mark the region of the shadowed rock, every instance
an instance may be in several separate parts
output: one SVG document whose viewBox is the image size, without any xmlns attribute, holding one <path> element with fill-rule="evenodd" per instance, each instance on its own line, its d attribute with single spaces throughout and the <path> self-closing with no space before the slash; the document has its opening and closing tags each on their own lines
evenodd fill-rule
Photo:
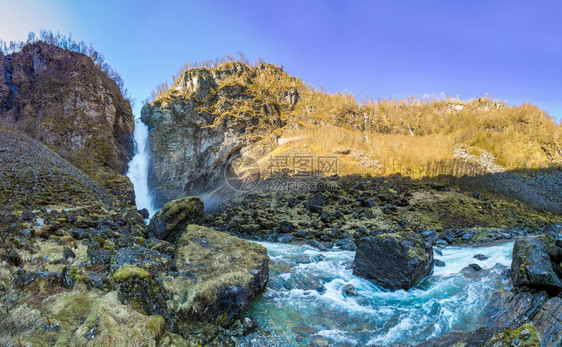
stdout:
<svg viewBox="0 0 562 347">
<path fill-rule="evenodd" d="M 432 247 L 427 247 L 425 243 L 418 237 L 404 233 L 394 233 L 392 234 L 384 234 L 373 237 L 362 238 L 357 248 L 356 255 L 354 261 L 354 274 L 371 280 L 383 287 L 391 290 L 404 289 L 408 289 L 420 282 L 423 278 L 431 273 L 433 268 L 433 252 Z"/>
</svg>

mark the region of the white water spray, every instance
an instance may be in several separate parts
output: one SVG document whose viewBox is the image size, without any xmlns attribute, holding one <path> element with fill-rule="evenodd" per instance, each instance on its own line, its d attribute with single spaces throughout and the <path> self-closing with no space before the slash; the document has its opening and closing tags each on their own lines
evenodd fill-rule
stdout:
<svg viewBox="0 0 562 347">
<path fill-rule="evenodd" d="M 133 183 L 134 187 L 137 208 L 140 209 L 146 208 L 151 216 L 156 212 L 153 203 L 151 194 L 148 185 L 148 174 L 150 154 L 148 147 L 149 139 L 148 127 L 139 118 L 135 118 L 135 123 L 134 136 L 135 152 L 134 156 L 129 164 L 129 169 L 127 175 Z"/>
</svg>

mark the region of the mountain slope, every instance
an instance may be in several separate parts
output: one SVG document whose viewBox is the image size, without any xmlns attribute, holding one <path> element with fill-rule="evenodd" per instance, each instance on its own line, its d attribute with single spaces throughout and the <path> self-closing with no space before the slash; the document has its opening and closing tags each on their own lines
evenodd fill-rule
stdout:
<svg viewBox="0 0 562 347">
<path fill-rule="evenodd" d="M 284 169 L 295 175 L 294 158 L 303 156 L 314 157 L 311 170 L 316 171 L 314 160 L 322 155 L 337 159 L 337 173 L 341 175 L 354 174 L 388 175 L 397 173 L 418 178 L 441 175 L 471 175 L 525 168 L 559 167 L 562 163 L 562 130 L 550 116 L 531 104 L 513 107 L 485 98 L 463 101 L 453 99 L 425 101 L 412 98 L 405 100 L 385 100 L 358 105 L 352 96 L 314 91 L 299 79 L 288 75 L 279 67 L 268 64 L 249 65 L 238 62 L 232 62 L 212 68 L 187 69 L 171 88 L 143 107 L 142 120 L 149 126 L 153 164 L 150 181 L 160 205 L 169 200 L 194 193 L 212 192 L 223 185 L 221 170 L 230 159 L 239 155 L 252 157 L 260 164 L 262 175 L 270 175 L 274 158 L 288 158 Z"/>
<path fill-rule="evenodd" d="M 0 126 L 18 131 L 40 141 L 105 186 L 119 194 L 124 190 L 124 194 L 130 196 L 132 187 L 126 178 L 120 175 L 125 174 L 128 164 L 133 154 L 133 138 L 134 120 L 130 103 L 122 95 L 118 85 L 99 69 L 90 57 L 41 42 L 24 45 L 23 50 L 5 56 L 0 53 Z"/>
</svg>

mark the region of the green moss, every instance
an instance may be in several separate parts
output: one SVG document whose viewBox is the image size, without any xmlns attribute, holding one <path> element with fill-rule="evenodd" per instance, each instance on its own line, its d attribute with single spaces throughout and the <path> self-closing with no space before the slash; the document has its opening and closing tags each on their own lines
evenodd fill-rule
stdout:
<svg viewBox="0 0 562 347">
<path fill-rule="evenodd" d="M 133 265 L 127 265 L 118 269 L 113 275 L 113 279 L 118 282 L 122 282 L 128 280 L 137 278 L 144 279 L 149 279 L 149 273 L 145 270 Z"/>
<path fill-rule="evenodd" d="M 525 324 L 516 329 L 508 329 L 500 332 L 495 335 L 491 340 L 491 342 L 502 342 L 504 346 L 511 346 L 514 339 L 519 339 L 520 342 L 519 347 L 531 347 L 540 346 L 540 337 L 534 326 L 531 324 Z M 525 340 L 522 336 L 521 338 L 521 332 L 524 330 L 528 330 L 530 334 Z"/>
</svg>

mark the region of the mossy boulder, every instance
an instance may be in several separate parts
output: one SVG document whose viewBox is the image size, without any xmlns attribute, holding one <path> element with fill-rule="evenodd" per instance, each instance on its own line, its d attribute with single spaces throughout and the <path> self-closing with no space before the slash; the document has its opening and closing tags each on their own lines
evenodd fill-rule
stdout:
<svg viewBox="0 0 562 347">
<path fill-rule="evenodd" d="M 228 324 L 245 309 L 253 298 L 265 288 L 268 280 L 268 265 L 269 259 L 265 248 L 258 244 L 240 239 L 202 226 L 189 225 L 178 241 L 175 260 L 175 265 L 179 274 L 170 281 L 165 281 L 164 285 L 172 296 L 171 305 L 173 311 L 184 323 L 195 322 L 208 322 L 220 325 Z"/>
<path fill-rule="evenodd" d="M 362 238 L 357 247 L 356 255 L 354 261 L 354 274 L 371 280 L 382 287 L 393 290 L 403 289 L 407 290 L 418 283 L 425 277 L 432 273 L 433 265 L 433 249 L 424 242 L 421 238 L 416 235 L 407 233 L 391 233 L 370 237 Z"/>
<path fill-rule="evenodd" d="M 183 232 L 188 224 L 202 224 L 204 217 L 204 207 L 203 202 L 197 197 L 193 196 L 191 197 L 186 197 L 171 201 L 165 204 L 163 208 L 158 212 L 154 216 L 151 220 L 148 229 L 149 236 L 172 242 L 176 242 Z"/>
<path fill-rule="evenodd" d="M 550 258 L 549 249 L 554 245 L 554 241 L 548 235 L 539 235 L 517 240 L 514 245 L 511 272 L 511 277 L 515 287 L 524 287 L 552 292 L 560 292 L 562 289 L 562 282 L 556 273 L 555 268 L 558 264 L 553 263 Z"/>
<path fill-rule="evenodd" d="M 159 282 L 153 281 L 149 273 L 145 270 L 133 265 L 128 265 L 120 268 L 113 274 L 113 280 L 119 285 L 119 298 L 122 303 L 130 305 L 142 313 L 152 315 L 159 315 L 168 320 L 169 318 L 166 304 L 167 294 Z"/>
</svg>

